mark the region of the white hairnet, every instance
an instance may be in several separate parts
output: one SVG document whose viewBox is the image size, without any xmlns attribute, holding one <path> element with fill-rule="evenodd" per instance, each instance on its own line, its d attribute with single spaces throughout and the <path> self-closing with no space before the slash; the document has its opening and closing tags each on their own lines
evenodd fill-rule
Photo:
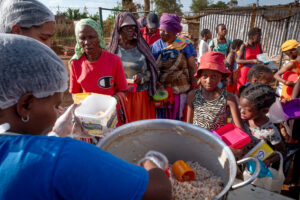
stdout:
<svg viewBox="0 0 300 200">
<path fill-rule="evenodd" d="M 23 28 L 29 28 L 33 26 L 39 26 L 47 22 L 51 21 L 55 21 L 55 18 L 52 12 L 44 5 L 40 2 L 36 0 L 0 0 L 0 33 L 11 33 L 11 29 L 13 25 L 18 25 Z"/>
<path fill-rule="evenodd" d="M 0 109 L 5 109 L 17 103 L 20 97 L 27 93 L 33 93 L 34 96 L 38 98 L 43 98 L 52 95 L 57 92 L 64 92 L 68 87 L 68 74 L 64 64 L 58 56 L 47 46 L 31 38 L 14 34 L 4 34 L 0 33 Z"/>
</svg>

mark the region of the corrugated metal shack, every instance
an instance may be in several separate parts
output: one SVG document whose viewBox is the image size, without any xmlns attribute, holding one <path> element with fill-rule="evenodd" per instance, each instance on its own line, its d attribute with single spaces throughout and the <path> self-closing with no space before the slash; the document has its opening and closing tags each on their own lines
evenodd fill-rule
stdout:
<svg viewBox="0 0 300 200">
<path fill-rule="evenodd" d="M 295 4 L 287 4 L 289 5 L 284 5 L 261 7 L 242 7 L 227 9 L 207 9 L 191 17 L 183 17 L 188 25 L 189 33 L 194 40 L 200 38 L 199 34 L 203 28 L 207 28 L 211 30 L 213 37 L 217 37 L 215 29 L 217 24 L 224 23 L 227 27 L 228 31 L 227 38 L 232 40 L 235 39 L 241 39 L 247 42 L 248 38 L 247 34 L 250 28 L 254 27 L 258 27 L 262 29 L 262 42 L 264 51 L 267 52 L 270 57 L 281 53 L 280 47 L 283 42 L 288 39 L 295 39 L 300 41 L 300 6 Z"/>
</svg>

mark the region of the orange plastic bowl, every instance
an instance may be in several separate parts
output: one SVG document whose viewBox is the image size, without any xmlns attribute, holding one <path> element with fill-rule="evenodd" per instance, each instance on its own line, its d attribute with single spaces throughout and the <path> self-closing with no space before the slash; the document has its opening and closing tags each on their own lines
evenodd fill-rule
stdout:
<svg viewBox="0 0 300 200">
<path fill-rule="evenodd" d="M 183 160 L 178 160 L 173 164 L 172 169 L 173 172 L 178 181 L 182 182 L 187 181 L 191 181 L 195 179 L 195 174 L 194 170 L 190 168 L 190 166 L 186 164 Z"/>
</svg>

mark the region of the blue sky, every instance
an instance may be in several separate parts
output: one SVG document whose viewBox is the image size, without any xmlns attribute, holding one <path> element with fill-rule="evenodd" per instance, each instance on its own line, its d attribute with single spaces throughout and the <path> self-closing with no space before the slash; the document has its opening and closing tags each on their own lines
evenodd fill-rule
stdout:
<svg viewBox="0 0 300 200">
<path fill-rule="evenodd" d="M 93 14 L 97 12 L 98 12 L 98 7 L 108 8 L 112 8 L 116 6 L 117 6 L 118 2 L 121 2 L 121 0 L 39 0 L 42 2 L 47 6 L 55 13 L 56 13 L 58 9 L 58 5 L 60 7 L 60 11 L 64 11 L 65 10 L 69 7 L 76 8 L 82 8 L 82 10 L 85 5 L 87 8 L 89 13 Z M 292 2 L 294 2 L 294 0 L 259 0 L 259 4 L 262 5 L 271 5 L 284 4 Z M 183 11 L 188 13 L 192 0 L 180 0 L 183 5 Z M 251 4 L 256 3 L 257 0 L 238 0 L 239 6 L 245 6 Z M 103 15 L 104 20 L 110 13 L 109 11 L 104 11 Z M 144 3 L 144 0 L 134 0 L 134 2 L 142 4 Z M 224 2 L 228 2 L 230 0 L 223 0 Z M 214 0 L 215 3 L 218 0 Z"/>
</svg>

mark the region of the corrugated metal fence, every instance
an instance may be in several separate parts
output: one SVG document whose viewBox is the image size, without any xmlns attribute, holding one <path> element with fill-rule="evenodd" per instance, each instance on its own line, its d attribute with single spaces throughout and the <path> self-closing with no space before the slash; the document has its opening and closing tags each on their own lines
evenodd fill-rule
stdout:
<svg viewBox="0 0 300 200">
<path fill-rule="evenodd" d="M 251 24 L 262 29 L 262 42 L 264 51 L 270 56 L 277 55 L 281 53 L 280 48 L 281 44 L 287 39 L 295 39 L 300 42 L 300 6 L 296 7 L 279 7 L 244 9 L 229 9 L 222 11 L 218 10 L 212 11 L 210 10 L 204 11 L 199 14 L 200 22 L 200 33 L 202 29 L 206 28 L 211 30 L 213 37 L 217 37 L 215 29 L 217 24 L 224 23 L 227 27 L 228 31 L 227 38 L 232 40 L 235 39 L 241 39 L 246 42 L 248 38 L 247 34 L 250 29 Z"/>
</svg>

